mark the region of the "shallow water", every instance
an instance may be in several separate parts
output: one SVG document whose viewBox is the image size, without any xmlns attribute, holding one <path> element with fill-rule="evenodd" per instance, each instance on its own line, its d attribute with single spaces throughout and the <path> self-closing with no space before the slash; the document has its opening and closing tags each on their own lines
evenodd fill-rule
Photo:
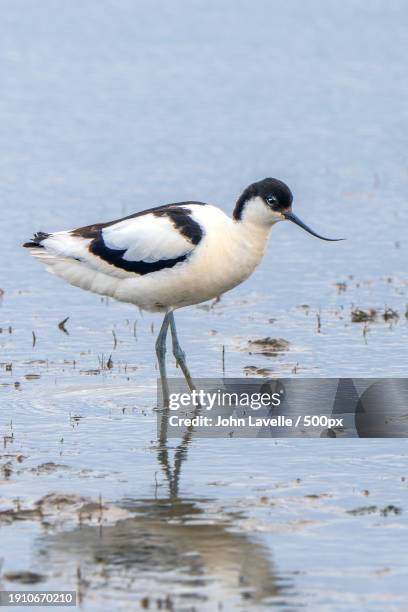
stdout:
<svg viewBox="0 0 408 612">
<path fill-rule="evenodd" d="M 84 610 L 146 608 L 210 610 L 274 606 L 292 608 L 402 610 L 406 600 L 406 462 L 406 440 L 199 440 L 177 447 L 177 439 L 160 446 L 156 432 L 156 375 L 154 341 L 161 319 L 80 291 L 47 274 L 20 246 L 36 230 L 62 229 L 107 220 L 167 201 L 203 199 L 229 210 L 244 185 L 269 174 L 286 180 L 295 192 L 295 212 L 322 234 L 348 237 L 346 242 L 329 244 L 315 240 L 288 223 L 275 226 L 265 260 L 249 281 L 216 303 L 183 310 L 176 315 L 180 338 L 194 376 L 406 376 L 407 366 L 407 210 L 405 22 L 408 10 L 404 2 L 284 2 L 221 2 L 167 3 L 129 2 L 36 3 L 4 1 L 1 22 L 0 173 L 2 189 L 0 347 L 0 431 L 3 438 L 0 509 L 3 588 L 19 588 L 19 571 L 37 572 L 42 581 L 31 588 L 79 589 Z M 267 337 L 287 339 L 290 349 L 270 357 L 253 351 L 249 341 Z M 374 322 L 352 323 L 352 310 L 378 310 Z M 384 321 L 385 308 L 392 308 L 399 316 Z M 66 334 L 57 327 L 67 317 Z"/>
</svg>

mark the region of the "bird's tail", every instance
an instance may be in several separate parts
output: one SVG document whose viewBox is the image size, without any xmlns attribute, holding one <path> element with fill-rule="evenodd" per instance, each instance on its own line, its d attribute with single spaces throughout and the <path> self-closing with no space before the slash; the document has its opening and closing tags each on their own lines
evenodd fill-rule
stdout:
<svg viewBox="0 0 408 612">
<path fill-rule="evenodd" d="M 24 243 L 22 247 L 29 248 L 44 248 L 42 244 L 41 243 L 50 236 L 50 234 L 45 232 L 36 232 L 38 233 L 34 234 L 33 239 L 29 242 Z"/>
<path fill-rule="evenodd" d="M 22 246 L 29 249 L 31 254 L 37 259 L 49 266 L 54 266 L 64 258 L 66 254 L 61 253 L 59 249 L 55 247 L 55 237 L 57 237 L 57 247 L 58 247 L 58 234 L 54 234 L 43 232 L 36 232 L 31 241 L 24 243 Z"/>
<path fill-rule="evenodd" d="M 39 232 L 35 234 L 32 240 L 22 245 L 29 249 L 31 255 L 45 265 L 49 271 L 75 286 L 104 295 L 114 296 L 117 287 L 121 279 L 117 277 L 112 279 L 112 275 L 103 273 L 104 262 L 89 252 L 88 247 L 91 239 L 76 235 L 71 230 L 51 233 Z"/>
</svg>

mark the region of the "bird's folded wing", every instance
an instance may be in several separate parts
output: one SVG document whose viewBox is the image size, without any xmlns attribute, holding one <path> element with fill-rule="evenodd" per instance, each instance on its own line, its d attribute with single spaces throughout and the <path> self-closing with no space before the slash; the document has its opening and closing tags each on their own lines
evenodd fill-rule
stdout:
<svg viewBox="0 0 408 612">
<path fill-rule="evenodd" d="M 114 222 L 89 226 L 68 232 L 58 232 L 42 238 L 38 246 L 43 248 L 44 256 L 74 259 L 100 271 L 123 277 L 127 273 L 142 275 L 170 268 L 188 258 L 202 239 L 203 231 L 199 223 L 194 220 L 193 207 L 174 205 L 148 211 Z M 48 258 L 47 264 L 51 265 L 52 261 Z"/>
</svg>

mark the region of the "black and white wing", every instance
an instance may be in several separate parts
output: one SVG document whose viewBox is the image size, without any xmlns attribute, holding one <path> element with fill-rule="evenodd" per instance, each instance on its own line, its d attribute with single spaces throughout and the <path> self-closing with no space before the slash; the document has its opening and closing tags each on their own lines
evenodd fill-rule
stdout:
<svg viewBox="0 0 408 612">
<path fill-rule="evenodd" d="M 202 239 L 204 232 L 202 226 L 194 217 L 194 211 L 205 204 L 197 202 L 184 202 L 151 209 L 108 223 L 95 224 L 70 231 L 47 234 L 41 232 L 35 235 L 32 241 L 23 245 L 32 249 L 32 253 L 51 267 L 65 260 L 77 261 L 97 271 L 121 278 L 130 276 L 150 274 L 183 262 L 192 254 Z"/>
</svg>

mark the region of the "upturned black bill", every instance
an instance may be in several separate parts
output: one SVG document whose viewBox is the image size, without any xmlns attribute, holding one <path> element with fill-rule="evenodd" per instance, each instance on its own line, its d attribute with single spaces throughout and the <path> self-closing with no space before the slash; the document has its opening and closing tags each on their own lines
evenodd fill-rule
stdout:
<svg viewBox="0 0 408 612">
<path fill-rule="evenodd" d="M 329 241 L 337 241 L 344 240 L 343 238 L 337 239 L 333 239 L 324 237 L 318 234 L 311 229 L 305 224 L 294 214 L 290 212 L 282 213 L 286 219 L 291 221 L 299 226 L 312 235 L 322 240 Z"/>
</svg>

